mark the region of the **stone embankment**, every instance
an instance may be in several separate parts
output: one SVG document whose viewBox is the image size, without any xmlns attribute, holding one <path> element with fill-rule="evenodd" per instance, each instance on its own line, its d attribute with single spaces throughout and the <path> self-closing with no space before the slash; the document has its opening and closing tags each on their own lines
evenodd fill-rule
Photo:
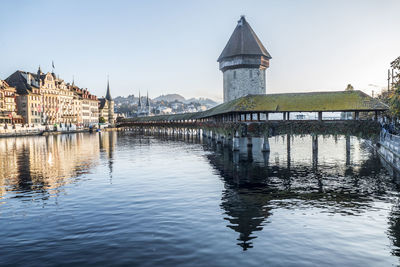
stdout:
<svg viewBox="0 0 400 267">
<path fill-rule="evenodd" d="M 23 136 L 46 135 L 51 135 L 69 133 L 88 132 L 91 130 L 88 128 L 78 128 L 74 125 L 61 125 L 56 126 L 58 127 L 35 124 L 27 125 L 28 124 L 21 125 L 23 124 L 17 124 L 13 125 L 7 124 L 0 124 L 0 137 L 12 137 Z M 116 128 L 103 128 L 102 131 L 110 131 Z"/>
</svg>

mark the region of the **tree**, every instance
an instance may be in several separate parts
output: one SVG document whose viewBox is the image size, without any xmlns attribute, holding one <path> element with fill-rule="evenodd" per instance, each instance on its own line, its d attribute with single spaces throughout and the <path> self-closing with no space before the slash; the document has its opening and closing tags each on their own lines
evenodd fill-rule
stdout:
<svg viewBox="0 0 400 267">
<path fill-rule="evenodd" d="M 348 84 L 345 90 L 346 91 L 354 91 L 354 87 L 350 84 Z"/>
<path fill-rule="evenodd" d="M 393 75 L 392 80 L 394 88 L 395 89 L 399 87 L 400 85 L 400 56 L 397 58 L 392 62 L 391 61 L 391 66 L 393 70 Z"/>
<path fill-rule="evenodd" d="M 389 98 L 390 110 L 393 116 L 398 117 L 400 117 L 400 87 L 397 86 L 393 92 L 390 96 Z"/>
<path fill-rule="evenodd" d="M 99 123 L 105 123 L 106 121 L 104 117 L 100 117 L 99 119 Z"/>
<path fill-rule="evenodd" d="M 400 57 L 397 57 L 392 63 L 391 61 L 391 66 L 393 70 L 393 75 L 392 79 L 393 83 L 393 90 L 390 96 L 389 97 L 390 110 L 392 114 L 396 117 L 400 117 Z"/>
</svg>

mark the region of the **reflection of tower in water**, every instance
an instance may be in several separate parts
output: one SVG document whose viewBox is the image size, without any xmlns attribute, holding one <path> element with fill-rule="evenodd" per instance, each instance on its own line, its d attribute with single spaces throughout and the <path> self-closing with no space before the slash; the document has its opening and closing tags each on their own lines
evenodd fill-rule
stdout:
<svg viewBox="0 0 400 267">
<path fill-rule="evenodd" d="M 254 153 L 233 151 L 230 147 L 218 147 L 215 143 L 205 144 L 203 149 L 212 150 L 206 156 L 212 166 L 219 174 L 223 180 L 225 188 L 222 194 L 221 207 L 226 213 L 224 219 L 229 222 L 227 226 L 239 234 L 237 244 L 245 250 L 253 247 L 254 239 L 258 236 L 257 232 L 263 230 L 272 214 L 273 208 L 282 208 L 295 209 L 301 203 L 323 209 L 328 212 L 341 213 L 345 215 L 363 213 L 374 205 L 374 198 L 388 190 L 389 181 L 382 170 L 382 166 L 374 153 L 369 153 L 354 166 L 347 166 L 348 154 L 345 148 L 345 139 L 341 137 L 340 142 L 335 144 L 337 150 L 343 153 L 339 155 L 331 153 L 332 138 L 328 139 L 307 137 L 303 143 L 296 137 L 286 135 L 285 138 L 277 138 L 271 154 L 278 154 L 287 157 L 286 161 L 279 160 L 274 163 L 269 162 L 270 153 L 263 153 L 264 160 L 260 161 L 259 157 Z M 308 151 L 309 155 L 305 156 L 298 151 Z M 362 147 L 362 143 L 355 143 L 355 147 Z M 349 168 L 351 168 L 351 176 L 349 176 Z"/>
<path fill-rule="evenodd" d="M 110 183 L 112 183 L 113 162 L 114 160 L 114 151 L 116 143 L 117 137 L 117 132 L 113 131 L 108 131 L 110 132 L 103 132 L 99 133 L 99 138 L 100 152 L 104 153 L 104 151 L 107 156 L 108 165 L 109 171 Z"/>
<path fill-rule="evenodd" d="M 239 233 L 238 244 L 245 250 L 252 247 L 252 239 L 257 238 L 252 234 L 256 231 L 262 230 L 264 222 L 270 214 L 270 210 L 267 206 L 269 199 L 267 192 L 269 187 L 260 186 L 263 182 L 265 172 L 263 172 L 261 167 L 255 167 L 251 164 L 252 160 L 251 154 L 237 162 L 235 160 L 238 156 L 238 152 L 233 152 L 228 149 L 223 149 L 218 152 L 207 155 L 208 159 L 215 169 L 219 171 L 221 176 L 224 178 L 225 189 L 223 193 L 221 206 L 225 211 L 226 216 L 224 219 L 229 221 L 228 227 Z"/>
</svg>

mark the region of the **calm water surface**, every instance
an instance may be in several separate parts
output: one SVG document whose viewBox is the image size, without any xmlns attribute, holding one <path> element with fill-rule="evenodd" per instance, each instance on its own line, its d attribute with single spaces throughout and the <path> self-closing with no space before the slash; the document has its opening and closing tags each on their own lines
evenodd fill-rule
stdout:
<svg viewBox="0 0 400 267">
<path fill-rule="evenodd" d="M 103 133 L 0 139 L 0 265 L 46 266 L 51 265 L 219 266 L 267 265 L 278 266 L 338 265 L 349 266 L 387 266 L 400 264 L 400 217 L 399 186 L 381 159 L 361 140 L 351 138 L 350 151 L 346 151 L 346 140 L 343 136 L 325 138 L 319 137 L 318 154 L 313 153 L 310 136 L 292 137 L 282 136 L 270 139 L 271 153 L 263 154 L 257 150 L 234 153 L 229 149 L 205 140 L 142 136 L 127 132 L 105 132 Z"/>
</svg>

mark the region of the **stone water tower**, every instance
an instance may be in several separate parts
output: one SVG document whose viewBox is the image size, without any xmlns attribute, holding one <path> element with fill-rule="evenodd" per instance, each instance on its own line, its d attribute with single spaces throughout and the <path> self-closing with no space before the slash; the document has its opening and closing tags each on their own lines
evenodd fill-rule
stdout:
<svg viewBox="0 0 400 267">
<path fill-rule="evenodd" d="M 270 55 L 248 23 L 243 15 L 239 21 L 227 44 L 218 59 L 220 69 L 223 73 L 223 93 L 224 103 L 250 94 L 266 94 L 266 70 L 269 66 Z"/>
</svg>

